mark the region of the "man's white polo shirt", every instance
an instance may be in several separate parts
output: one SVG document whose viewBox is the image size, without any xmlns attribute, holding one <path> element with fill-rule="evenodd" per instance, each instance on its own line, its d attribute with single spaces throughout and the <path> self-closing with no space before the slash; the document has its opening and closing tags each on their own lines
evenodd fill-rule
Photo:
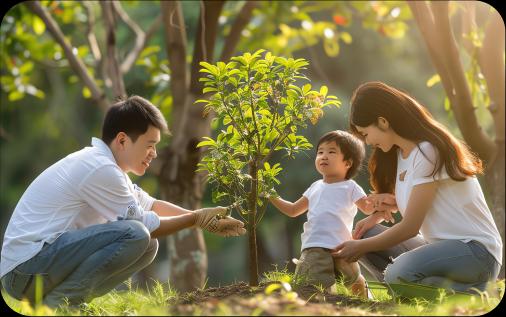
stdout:
<svg viewBox="0 0 506 317">
<path fill-rule="evenodd" d="M 160 219 L 151 209 L 155 199 L 151 197 L 141 189 L 132 183 L 128 175 L 119 168 L 109 147 L 101 140 L 97 138 L 92 138 L 92 147 L 88 147 L 67 156 L 49 167 L 32 182 L 19 201 L 10 220 L 5 233 L 1 255 L 0 278 L 20 264 L 30 259 L 40 251 L 45 243 L 52 243 L 65 232 L 111 221 L 116 221 L 119 217 L 125 219 L 136 219 L 143 222 L 151 233 L 160 226 Z"/>
</svg>

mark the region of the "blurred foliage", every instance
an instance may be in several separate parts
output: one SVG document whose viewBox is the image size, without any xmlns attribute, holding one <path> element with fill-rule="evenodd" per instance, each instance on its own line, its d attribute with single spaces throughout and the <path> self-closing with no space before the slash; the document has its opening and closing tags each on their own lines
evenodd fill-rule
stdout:
<svg viewBox="0 0 506 317">
<path fill-rule="evenodd" d="M 360 83 L 371 80 L 380 80 L 402 88 L 425 104 L 435 117 L 449 128 L 457 136 L 461 135 L 450 113 L 445 111 L 445 95 L 434 74 L 434 69 L 405 2 L 401 1 L 258 1 L 251 20 L 241 35 L 237 52 L 242 53 L 266 49 L 278 56 L 307 59 L 310 63 L 306 75 L 314 86 L 327 85 L 329 94 L 336 95 L 343 103 L 341 107 L 327 109 L 318 124 L 299 131 L 308 143 L 315 143 L 324 132 L 336 129 L 347 129 L 348 103 L 351 93 Z M 70 67 L 62 49 L 50 35 L 43 22 L 21 3 L 12 7 L 5 15 L 0 26 L 0 212 L 2 233 L 17 202 L 31 181 L 46 168 L 66 155 L 89 144 L 91 136 L 99 136 L 103 112 L 89 99 L 90 94 Z M 111 92 L 100 65 L 88 45 L 87 31 L 90 18 L 86 3 L 95 17 L 93 33 L 104 51 L 105 30 L 98 1 L 41 1 L 42 5 L 47 8 L 98 85 L 110 96 Z M 127 93 L 145 96 L 160 108 L 170 123 L 172 97 L 169 87 L 170 77 L 162 28 L 154 33 L 131 69 L 124 77 Z M 259 233 L 265 240 L 265 251 L 273 264 L 291 265 L 290 259 L 299 254 L 303 216 L 294 219 L 285 217 L 268 205 Z M 224 239 L 206 234 L 209 257 L 210 286 L 246 277 L 243 252 L 244 238 Z M 315 154 L 305 151 L 294 160 L 287 160 L 281 152 L 273 153 L 272 160 L 283 164 L 283 170 L 275 176 L 281 184 L 277 189 L 281 196 L 294 201 L 319 176 L 313 167 Z M 127 13 L 143 30 L 147 30 L 160 11 L 159 1 L 130 1 L 121 3 Z M 475 104 L 488 105 L 482 76 L 476 69 L 476 58 L 470 51 L 464 61 Z M 217 48 L 223 47 L 224 39 L 229 33 L 244 1 L 227 1 L 219 19 Z M 188 46 L 193 48 L 201 4 L 197 1 L 183 1 L 182 6 L 187 28 Z M 132 49 L 135 38 L 127 25 L 119 21 L 116 27 L 117 48 L 122 59 Z M 145 176 L 132 179 L 154 196 L 158 194 L 157 178 L 148 172 Z M 491 131 L 491 118 L 481 105 L 478 110 L 479 120 L 487 131 Z M 476 29 L 465 35 L 478 48 L 482 39 L 482 30 Z M 368 191 L 366 166 L 356 180 Z M 203 202 L 204 206 L 212 204 L 212 187 L 208 185 Z M 456 20 L 460 8 L 456 6 L 451 10 Z M 170 141 L 164 138 L 160 147 Z M 216 139 L 218 130 L 210 137 Z M 188 49 L 188 60 L 193 52 Z M 214 59 L 219 58 L 219 48 Z"/>
</svg>

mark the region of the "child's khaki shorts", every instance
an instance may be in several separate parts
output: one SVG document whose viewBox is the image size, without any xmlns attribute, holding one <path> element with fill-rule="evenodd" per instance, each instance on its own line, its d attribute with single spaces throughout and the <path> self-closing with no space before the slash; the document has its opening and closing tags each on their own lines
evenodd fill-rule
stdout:
<svg viewBox="0 0 506 317">
<path fill-rule="evenodd" d="M 346 286 L 353 285 L 360 275 L 360 270 L 357 262 L 347 263 L 349 262 L 332 257 L 329 249 L 317 247 L 307 248 L 302 251 L 300 259 L 297 262 L 295 272 L 295 278 L 301 278 L 308 283 L 313 284 L 321 284 L 325 288 L 330 287 L 334 284 L 336 278 L 344 278 L 344 283 Z"/>
</svg>

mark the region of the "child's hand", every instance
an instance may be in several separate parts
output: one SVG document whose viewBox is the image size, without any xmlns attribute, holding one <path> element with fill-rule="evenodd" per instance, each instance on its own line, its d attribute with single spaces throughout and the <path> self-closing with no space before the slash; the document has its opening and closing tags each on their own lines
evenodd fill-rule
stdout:
<svg viewBox="0 0 506 317">
<path fill-rule="evenodd" d="M 361 199 L 361 201 L 363 201 L 361 205 L 358 206 L 365 212 L 370 213 L 371 213 L 375 211 L 374 206 L 374 201 L 373 199 L 368 197 L 365 197 Z M 358 203 L 360 203 L 360 201 L 359 199 Z"/>
<path fill-rule="evenodd" d="M 275 189 L 271 188 L 273 189 L 271 189 L 267 191 L 261 192 L 259 195 L 260 198 L 265 198 L 270 200 L 270 199 L 274 198 L 278 198 L 279 196 Z"/>
</svg>

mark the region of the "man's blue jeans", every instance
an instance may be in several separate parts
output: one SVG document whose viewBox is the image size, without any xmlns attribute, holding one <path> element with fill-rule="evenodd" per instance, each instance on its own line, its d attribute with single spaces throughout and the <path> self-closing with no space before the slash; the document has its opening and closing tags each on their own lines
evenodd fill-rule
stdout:
<svg viewBox="0 0 506 317">
<path fill-rule="evenodd" d="M 148 230 L 141 222 L 134 220 L 120 220 L 64 233 L 51 244 L 45 244 L 41 251 L 31 259 L 19 265 L 1 279 L 2 284 L 7 293 L 18 300 L 26 297 L 32 304 L 35 300 L 35 285 L 36 275 L 42 276 L 43 294 L 43 303 L 51 307 L 56 307 L 68 300 L 68 305 L 77 305 L 84 302 L 89 302 L 94 298 L 104 295 L 138 271 L 150 264 L 155 257 L 158 249 L 158 241 L 151 238 Z"/>
</svg>

